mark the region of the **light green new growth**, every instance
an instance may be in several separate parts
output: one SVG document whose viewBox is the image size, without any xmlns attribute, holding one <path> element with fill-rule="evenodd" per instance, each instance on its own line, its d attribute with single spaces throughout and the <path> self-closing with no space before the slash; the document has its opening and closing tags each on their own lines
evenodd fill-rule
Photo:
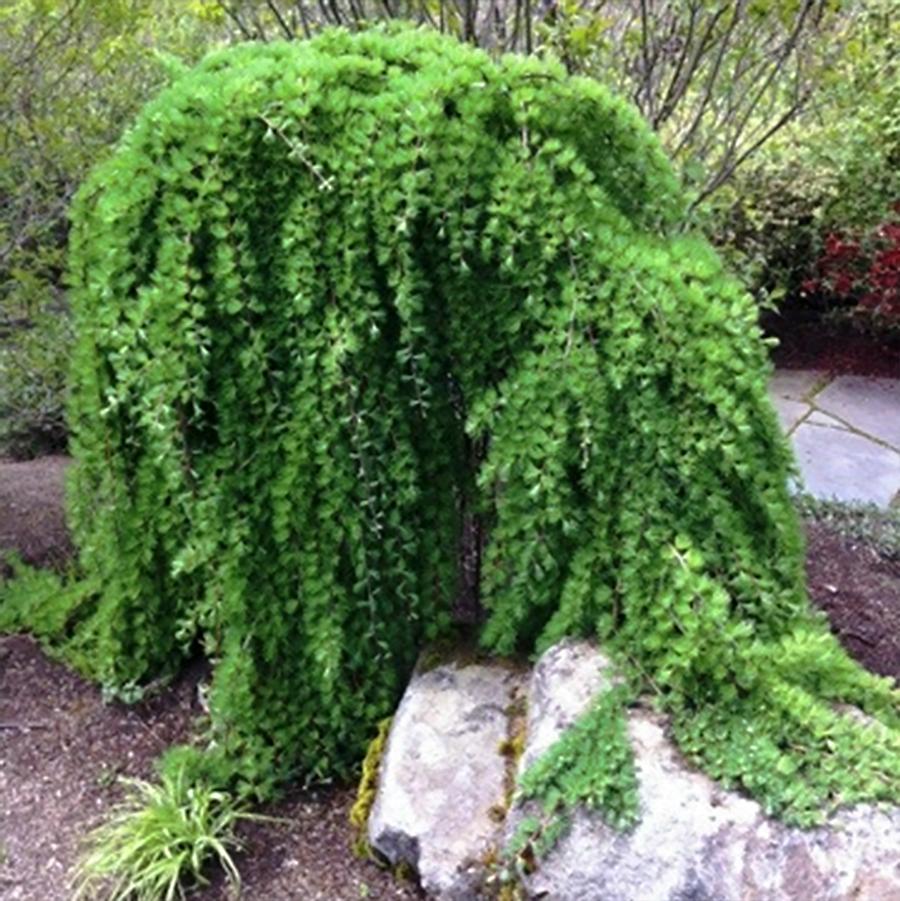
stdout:
<svg viewBox="0 0 900 901">
<path fill-rule="evenodd" d="M 517 795 L 520 802 L 539 801 L 538 813 L 523 818 L 504 853 L 508 862 L 519 870 L 530 871 L 552 848 L 562 833 L 568 829 L 571 812 L 578 807 L 599 811 L 607 822 L 618 829 L 627 829 L 639 821 L 638 785 L 634 756 L 626 731 L 625 704 L 629 696 L 624 687 L 618 686 L 599 694 L 586 713 L 546 752 L 528 767 L 519 780 Z"/>
<path fill-rule="evenodd" d="M 69 498 L 82 569 L 96 589 L 92 607 L 79 606 L 74 640 L 108 686 L 131 689 L 176 668 L 199 642 L 216 665 L 210 700 L 215 745 L 243 789 L 267 795 L 279 779 L 344 774 L 357 765 L 377 722 L 391 713 L 422 645 L 445 632 L 455 587 L 461 509 L 479 509 L 489 535 L 481 588 L 488 613 L 483 644 L 498 653 L 535 649 L 571 633 L 597 636 L 672 715 L 680 746 L 712 774 L 747 790 L 790 822 L 809 823 L 838 804 L 899 796 L 900 736 L 897 690 L 854 665 L 810 611 L 804 589 L 801 534 L 785 488 L 791 460 L 765 392 L 770 368 L 752 302 L 705 241 L 678 231 L 684 201 L 655 137 L 633 109 L 596 83 L 568 77 L 556 63 L 486 54 L 436 34 L 396 27 L 353 34 L 333 30 L 305 43 L 250 45 L 212 55 L 147 107 L 116 153 L 82 189 L 73 213 L 72 290 L 78 329 L 71 416 L 77 465 Z M 631 805 L 603 756 L 573 735 L 582 785 L 563 784 L 560 797 L 590 797 L 624 822 Z M 868 729 L 839 711 L 838 702 L 854 703 L 885 726 Z M 547 786 L 562 778 L 549 764 Z"/>
</svg>

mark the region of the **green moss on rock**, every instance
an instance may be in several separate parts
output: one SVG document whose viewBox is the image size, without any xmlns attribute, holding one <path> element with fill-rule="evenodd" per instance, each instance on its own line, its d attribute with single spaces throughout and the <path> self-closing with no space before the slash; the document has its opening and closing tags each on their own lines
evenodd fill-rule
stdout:
<svg viewBox="0 0 900 901">
<path fill-rule="evenodd" d="M 368 842 L 367 831 L 369 816 L 376 799 L 380 766 L 386 747 L 392 721 L 390 716 L 381 721 L 378 726 L 378 733 L 369 745 L 362 763 L 362 771 L 355 801 L 349 813 L 349 820 L 354 832 L 354 851 L 361 857 L 371 857 L 371 849 Z"/>
</svg>

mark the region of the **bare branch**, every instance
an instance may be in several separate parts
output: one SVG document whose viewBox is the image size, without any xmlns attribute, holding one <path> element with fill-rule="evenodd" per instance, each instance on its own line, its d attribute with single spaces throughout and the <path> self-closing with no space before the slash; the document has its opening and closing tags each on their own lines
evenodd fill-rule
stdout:
<svg viewBox="0 0 900 901">
<path fill-rule="evenodd" d="M 218 0 L 218 5 L 225 13 L 236 25 L 244 38 L 248 40 L 253 40 L 253 33 L 246 27 L 238 12 L 231 7 L 231 5 L 223 0 Z"/>
<path fill-rule="evenodd" d="M 305 7 L 303 0 L 296 0 L 295 4 L 295 8 L 300 19 L 305 38 L 309 38 L 311 35 L 311 31 Z"/>
<path fill-rule="evenodd" d="M 272 0 L 266 0 L 267 5 L 273 14 L 282 30 L 286 39 L 291 40 L 295 38 L 296 36 L 282 15 L 276 3 Z"/>
<path fill-rule="evenodd" d="M 679 142 L 674 152 L 676 157 L 688 146 L 702 123 L 704 115 L 712 97 L 725 55 L 743 12 L 745 0 L 738 0 L 732 14 L 732 18 L 726 31 L 720 42 L 719 50 L 707 79 L 701 101 L 694 115 L 692 124 Z M 704 36 L 704 42 L 709 41 L 713 31 L 719 20 L 725 11 L 726 7 L 721 7 L 712 18 Z"/>
<path fill-rule="evenodd" d="M 755 141 L 747 148 L 737 156 L 730 160 L 699 194 L 690 205 L 690 211 L 694 210 L 732 177 L 737 169 L 767 141 L 793 119 L 799 111 L 802 105 L 802 100 L 800 104 L 793 104 Z"/>
</svg>

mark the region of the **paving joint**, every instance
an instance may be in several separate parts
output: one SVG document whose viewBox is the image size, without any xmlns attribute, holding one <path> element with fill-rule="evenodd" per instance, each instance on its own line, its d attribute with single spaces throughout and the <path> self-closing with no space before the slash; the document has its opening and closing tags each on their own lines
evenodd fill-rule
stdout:
<svg viewBox="0 0 900 901">
<path fill-rule="evenodd" d="M 808 403 L 811 406 L 815 406 L 814 399 L 820 394 L 831 384 L 835 381 L 835 377 L 824 373 L 821 378 L 811 386 L 811 388 L 803 395 L 798 399 L 802 402 Z"/>
<path fill-rule="evenodd" d="M 842 424 L 843 430 L 851 433 L 894 452 L 900 455 L 900 448 L 876 436 L 862 430 L 840 416 L 826 409 L 810 403 L 810 409 L 794 426 L 788 434 L 792 434 L 800 424 L 806 421 L 813 412 L 818 412 Z M 807 423 L 810 425 L 825 428 L 830 427 L 820 423 Z"/>
</svg>

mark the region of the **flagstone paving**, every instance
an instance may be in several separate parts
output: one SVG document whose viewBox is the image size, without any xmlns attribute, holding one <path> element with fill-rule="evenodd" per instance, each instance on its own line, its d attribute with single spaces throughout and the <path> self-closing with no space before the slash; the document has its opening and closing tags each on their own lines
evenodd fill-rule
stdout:
<svg viewBox="0 0 900 901">
<path fill-rule="evenodd" d="M 775 373 L 770 386 L 770 392 L 783 427 L 791 440 L 798 463 L 803 489 L 816 497 L 851 502 L 873 503 L 881 507 L 900 505 L 900 380 L 846 376 L 831 377 L 822 372 L 809 370 L 780 370 Z"/>
</svg>

